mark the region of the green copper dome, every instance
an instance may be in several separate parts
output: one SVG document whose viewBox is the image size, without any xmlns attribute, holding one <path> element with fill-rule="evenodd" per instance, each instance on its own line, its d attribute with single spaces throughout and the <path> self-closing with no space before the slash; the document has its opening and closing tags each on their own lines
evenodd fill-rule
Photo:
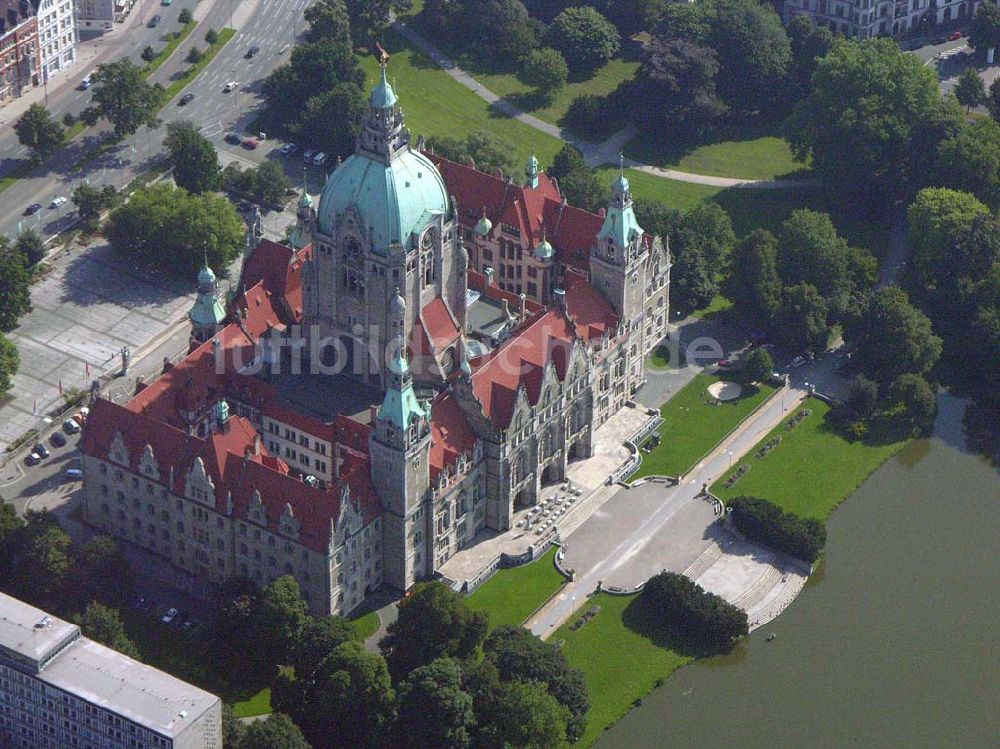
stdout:
<svg viewBox="0 0 1000 749">
<path fill-rule="evenodd" d="M 551 244 L 544 238 L 534 247 L 534 256 L 540 260 L 551 260 L 554 256 L 554 250 Z"/>
<path fill-rule="evenodd" d="M 386 68 L 383 66 L 381 70 L 381 79 L 374 87 L 370 96 L 370 104 L 379 109 L 386 109 L 395 105 L 397 101 L 397 97 L 392 87 L 388 82 Z"/>
<path fill-rule="evenodd" d="M 205 264 L 200 271 L 198 275 L 198 285 L 199 289 L 210 289 L 214 287 L 216 280 L 216 276 L 209 266 Z"/>
<path fill-rule="evenodd" d="M 477 235 L 485 237 L 492 229 L 492 223 L 485 214 L 484 214 L 477 223 L 474 228 L 474 231 Z"/>
<path fill-rule="evenodd" d="M 372 236 L 375 250 L 383 253 L 391 244 L 406 244 L 413 232 L 419 233 L 430 224 L 435 215 L 449 213 L 449 199 L 443 179 L 432 162 L 419 152 L 403 149 L 386 164 L 361 153 L 352 155 L 331 174 L 321 194 L 318 218 L 320 231 L 326 235 L 334 232 L 337 217 L 353 207 Z"/>
</svg>

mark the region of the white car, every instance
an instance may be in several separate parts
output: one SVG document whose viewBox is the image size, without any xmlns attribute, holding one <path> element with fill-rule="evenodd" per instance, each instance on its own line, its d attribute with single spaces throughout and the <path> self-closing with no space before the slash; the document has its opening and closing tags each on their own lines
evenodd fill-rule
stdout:
<svg viewBox="0 0 1000 749">
<path fill-rule="evenodd" d="M 178 609 L 171 607 L 165 613 L 162 618 L 162 622 L 166 624 L 170 624 L 178 615 Z"/>
<path fill-rule="evenodd" d="M 50 208 L 57 208 L 63 205 L 68 202 L 67 198 L 63 196 L 58 196 L 52 199 L 50 204 Z"/>
<path fill-rule="evenodd" d="M 230 81 L 225 84 L 223 91 L 227 93 L 234 91 L 239 85 L 237 81 Z"/>
<path fill-rule="evenodd" d="M 321 166 L 326 163 L 327 158 L 327 154 L 323 151 L 316 153 L 312 160 L 312 163 L 317 166 Z"/>
</svg>

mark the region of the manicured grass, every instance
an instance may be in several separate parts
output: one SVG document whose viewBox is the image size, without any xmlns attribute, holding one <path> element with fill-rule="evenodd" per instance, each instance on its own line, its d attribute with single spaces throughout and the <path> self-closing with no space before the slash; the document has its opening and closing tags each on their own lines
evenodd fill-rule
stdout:
<svg viewBox="0 0 1000 749">
<path fill-rule="evenodd" d="M 509 141 L 516 149 L 516 163 L 523 164 L 533 152 L 544 166 L 550 164 L 563 142 L 499 113 L 476 94 L 453 79 L 430 59 L 392 29 L 386 33 L 383 44 L 392 57 L 388 67 L 388 74 L 393 83 L 406 117 L 407 125 L 415 137 L 420 134 L 463 138 L 472 132 L 488 130 Z M 358 58 L 370 81 L 374 82 L 378 73 L 378 65 L 373 56 L 365 54 Z"/>
<path fill-rule="evenodd" d="M 173 53 L 183 42 L 187 38 L 197 25 L 197 21 L 192 20 L 179 29 L 174 35 L 146 67 L 147 78 L 159 68 Z"/>
<path fill-rule="evenodd" d="M 793 176 L 808 176 L 806 167 L 793 159 L 790 148 L 784 139 L 772 134 L 736 131 L 721 135 L 718 141 L 687 146 L 661 134 L 641 134 L 628 143 L 624 149 L 627 156 L 646 163 L 698 174 L 747 179 L 770 179 Z"/>
<path fill-rule="evenodd" d="M 716 482 L 711 490 L 725 500 L 740 495 L 752 495 L 767 499 L 800 516 L 824 519 L 877 468 L 904 445 L 905 441 L 879 445 L 850 441 L 841 436 L 825 419 L 830 407 L 819 399 L 809 399 L 761 441 L 765 442 L 773 436 L 780 436 L 783 440 L 763 458 L 757 458 L 753 451 Z M 724 488 L 723 481 L 743 463 L 750 465 L 750 470 L 730 488 Z M 801 409 L 809 409 L 812 413 L 788 432 L 784 425 Z"/>
<path fill-rule="evenodd" d="M 375 634 L 379 627 L 380 623 L 377 613 L 372 610 L 352 620 L 352 624 L 363 641 Z"/>
<path fill-rule="evenodd" d="M 526 565 L 499 571 L 470 595 L 466 602 L 470 609 L 484 611 L 488 614 L 491 628 L 502 625 L 520 625 L 564 584 L 565 580 L 554 567 L 553 559 L 557 549 L 552 548 L 537 560 Z"/>
<path fill-rule="evenodd" d="M 584 672 L 591 704 L 586 730 L 578 746 L 585 747 L 593 743 L 605 729 L 616 722 L 668 675 L 691 660 L 692 656 L 657 634 L 646 623 L 634 596 L 628 597 L 597 593 L 576 614 L 548 640 L 553 643 L 563 641 L 562 650 L 570 664 Z M 600 612 L 575 632 L 569 626 L 592 605 L 600 606 Z"/>
<path fill-rule="evenodd" d="M 712 319 L 718 317 L 732 308 L 733 304 L 729 299 L 720 294 L 716 294 L 707 307 L 693 312 L 693 316 L 700 319 Z"/>
<path fill-rule="evenodd" d="M 686 210 L 703 201 L 712 198 L 725 189 L 720 187 L 696 184 L 657 177 L 638 170 L 626 169 L 626 175 L 629 180 L 634 198 L 660 201 L 671 207 L 681 210 Z M 610 185 L 618 174 L 618 167 L 609 165 L 597 169 L 598 178 L 602 186 L 606 186 L 610 196 Z"/>
<path fill-rule="evenodd" d="M 470 71 L 483 86 L 500 96 L 509 99 L 515 106 L 544 120 L 556 124 L 560 124 L 574 98 L 584 95 L 606 96 L 612 92 L 623 82 L 632 79 L 639 66 L 638 62 L 615 58 L 583 80 L 569 82 L 548 101 L 541 100 L 535 95 L 534 90 L 520 82 L 515 73 L 492 73 L 476 70 L 474 66 Z"/>
<path fill-rule="evenodd" d="M 774 391 L 774 387 L 764 384 L 744 389 L 743 395 L 733 401 L 717 402 L 707 394 L 707 387 L 720 380 L 720 376 L 701 373 L 660 408 L 664 421 L 659 430 L 661 442 L 651 453 L 642 453 L 642 463 L 632 479 L 650 475 L 677 476 L 687 471 L 744 419 Z"/>
<path fill-rule="evenodd" d="M 171 83 L 165 88 L 164 105 L 180 93 L 199 73 L 203 71 L 228 41 L 232 39 L 236 32 L 230 28 L 224 28 L 218 32 L 218 37 L 215 43 L 210 45 L 205 49 L 202 59 L 197 63 L 190 66 L 181 77 Z"/>
<path fill-rule="evenodd" d="M 271 699 L 271 687 L 265 687 L 262 690 L 245 700 L 233 703 L 232 708 L 234 716 L 242 718 L 271 714 L 272 710 L 270 699 Z"/>
</svg>

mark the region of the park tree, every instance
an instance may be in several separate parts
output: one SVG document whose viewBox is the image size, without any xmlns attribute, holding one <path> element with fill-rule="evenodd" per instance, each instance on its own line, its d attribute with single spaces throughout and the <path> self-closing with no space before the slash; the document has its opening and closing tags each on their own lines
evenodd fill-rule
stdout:
<svg viewBox="0 0 1000 749">
<path fill-rule="evenodd" d="M 989 214 L 989 209 L 972 194 L 945 188 L 925 188 L 919 192 L 907 211 L 908 229 L 908 241 L 911 248 L 913 269 L 916 282 L 924 287 L 935 287 L 942 279 L 950 275 L 955 239 L 970 227 L 975 217 Z"/>
<path fill-rule="evenodd" d="M 670 2 L 658 13 L 657 17 L 649 30 L 655 36 L 665 38 L 681 40 L 686 39 L 698 44 L 707 44 L 711 29 L 712 17 L 710 8 L 706 4 L 686 3 L 676 3 Z"/>
<path fill-rule="evenodd" d="M 297 631 L 290 636 L 292 640 L 287 659 L 287 664 L 293 667 L 297 677 L 302 678 L 308 675 L 314 666 L 318 664 L 337 647 L 345 642 L 359 640 L 356 629 L 348 620 L 338 616 L 324 616 L 322 617 L 307 617 Z"/>
<path fill-rule="evenodd" d="M 0 333 L 0 396 L 9 391 L 13 384 L 13 379 L 19 369 L 20 357 L 17 347 L 5 336 Z M 0 546 L 3 542 L 3 527 L 4 519 L 0 517 Z M 4 508 L 9 506 L 0 502 L 0 515 L 4 512 Z M 0 563 L 0 571 L 2 571 L 2 563 Z"/>
<path fill-rule="evenodd" d="M 767 349 L 760 347 L 753 347 L 744 357 L 742 363 L 742 373 L 747 382 L 755 383 L 767 380 L 771 375 L 774 370 L 774 360 L 770 353 Z"/>
<path fill-rule="evenodd" d="M 536 681 L 546 686 L 549 692 L 570 714 L 567 724 L 567 736 L 572 741 L 578 740 L 584 732 L 590 704 L 586 683 L 582 672 L 569 666 L 564 654 L 557 646 L 543 641 L 529 631 L 521 627 L 501 626 L 494 630 L 485 641 L 483 649 L 485 658 L 496 667 L 501 681 Z"/>
<path fill-rule="evenodd" d="M 140 57 L 144 62 L 151 63 L 156 57 L 156 53 L 152 46 L 147 45 L 141 52 Z"/>
<path fill-rule="evenodd" d="M 24 522 L 17 513 L 13 505 L 5 501 L 0 496 L 0 549 L 5 550 L 9 548 L 8 544 L 13 534 L 24 526 Z M 5 558 L 4 552 L 0 552 L 0 570 L 2 570 L 3 558 Z"/>
<path fill-rule="evenodd" d="M 717 53 L 708 46 L 683 39 L 655 36 L 650 43 L 648 55 L 636 79 L 635 108 L 643 113 L 638 122 L 651 129 L 659 130 L 666 126 L 683 137 L 696 136 L 712 125 L 727 112 L 728 107 L 718 94 L 716 83 L 720 68 Z"/>
<path fill-rule="evenodd" d="M 516 149 L 513 144 L 489 131 L 475 131 L 463 139 L 459 139 L 443 136 L 428 139 L 428 148 L 452 161 L 463 163 L 473 162 L 478 170 L 494 174 L 499 170 L 505 175 L 513 175 L 522 170 L 523 166 L 516 161 Z"/>
<path fill-rule="evenodd" d="M 192 22 L 193 16 L 191 10 L 187 8 L 183 8 L 178 16 L 178 22 L 182 25 L 186 25 Z"/>
<path fill-rule="evenodd" d="M 215 146 L 201 134 L 197 126 L 187 120 L 172 122 L 167 125 L 167 134 L 164 142 L 173 170 L 173 179 L 176 184 L 193 194 L 217 190 L 219 186 L 219 163 Z"/>
<path fill-rule="evenodd" d="M 529 747 L 533 749 L 565 746 L 568 737 L 567 724 L 570 718 L 570 711 L 563 705 L 538 681 L 524 681 L 514 680 L 499 683 L 493 695 L 493 701 L 485 715 L 488 722 L 480 722 L 479 740 L 476 745 L 484 749 L 507 749 L 511 747 Z"/>
<path fill-rule="evenodd" d="M 116 136 L 120 138 L 134 134 L 141 126 L 155 126 L 157 122 L 157 113 L 164 97 L 164 89 L 160 86 L 147 83 L 144 69 L 135 65 L 128 57 L 112 62 L 99 64 L 91 76 L 93 84 L 91 104 L 80 116 L 89 125 L 94 125 L 100 119 L 105 119 L 112 125 Z"/>
<path fill-rule="evenodd" d="M 608 195 L 607 190 L 603 188 L 594 171 L 586 167 L 575 169 L 563 176 L 559 183 L 560 191 L 571 205 L 593 212 L 597 212 L 606 204 Z"/>
<path fill-rule="evenodd" d="M 134 573 L 115 538 L 105 535 L 99 535 L 94 537 L 78 549 L 71 577 L 72 581 L 71 590 L 72 597 L 81 607 L 92 601 L 101 603 L 113 608 L 122 608 L 130 603 L 134 581 Z"/>
<path fill-rule="evenodd" d="M 93 601 L 87 605 L 82 615 L 75 616 L 74 620 L 80 627 L 85 636 L 132 658 L 139 659 L 141 655 L 137 646 L 128 636 L 118 610 L 107 606 L 97 601 Z"/>
<path fill-rule="evenodd" d="M 218 40 L 218 34 L 213 28 L 209 28 L 206 32 L 204 36 L 204 40 L 206 44 L 210 46 L 215 44 Z"/>
<path fill-rule="evenodd" d="M 998 267 L 1000 260 L 1000 221 L 989 214 L 981 214 L 974 217 L 969 225 L 959 233 L 955 243 L 955 252 L 952 267 L 952 279 L 967 279 L 975 282 L 985 279 L 988 283 L 991 270 Z"/>
<path fill-rule="evenodd" d="M 992 116 L 996 121 L 1000 122 L 1000 76 L 991 83 L 987 98 L 986 105 Z"/>
<path fill-rule="evenodd" d="M 798 104 L 785 127 L 795 156 L 803 161 L 811 157 L 814 172 L 831 188 L 851 198 L 856 206 L 873 211 L 911 193 L 927 170 L 927 153 L 933 153 L 938 143 L 959 127 L 962 113 L 941 98 L 935 73 L 916 57 L 902 52 L 893 39 L 876 39 L 859 42 L 840 41 L 818 62 L 809 95 Z"/>
<path fill-rule="evenodd" d="M 210 266 L 218 268 L 225 267 L 238 256 L 244 242 L 245 227 L 233 205 L 223 197 L 215 194 L 192 195 L 165 182 L 134 191 L 129 202 L 113 211 L 108 221 L 105 233 L 113 248 L 124 257 L 147 268 L 159 268 L 188 278 L 193 276 L 207 259 Z"/>
<path fill-rule="evenodd" d="M 25 112 L 15 124 L 14 129 L 21 144 L 31 149 L 36 157 L 44 157 L 61 147 L 65 141 L 65 130 L 58 122 L 53 119 L 51 113 L 42 105 L 36 102 L 31 104 Z"/>
<path fill-rule="evenodd" d="M 46 251 L 44 243 L 40 235 L 31 227 L 20 232 L 14 245 L 14 250 L 22 254 L 29 269 L 44 259 Z"/>
<path fill-rule="evenodd" d="M 325 39 L 340 40 L 350 40 L 350 19 L 344 0 L 320 0 L 304 9 L 304 17 L 309 26 L 306 38 L 308 42 L 317 42 Z"/>
<path fill-rule="evenodd" d="M 283 672 L 279 674 L 272 688 L 272 705 L 292 718 L 315 749 L 374 749 L 388 745 L 395 696 L 385 660 L 381 655 L 366 651 L 361 643 L 351 641 L 339 645 L 314 668 L 309 676 L 301 679 Z"/>
<path fill-rule="evenodd" d="M 367 109 L 363 91 L 355 82 L 336 83 L 329 89 L 307 100 L 301 116 L 301 125 L 297 132 L 300 138 L 331 156 L 335 155 L 345 157 L 353 152 Z M 338 123 L 335 127 L 330 124 Z"/>
<path fill-rule="evenodd" d="M 942 341 L 933 332 L 930 321 L 925 314 L 911 304 L 905 291 L 896 286 L 887 286 L 872 292 L 863 299 L 859 308 L 845 324 L 844 337 L 857 346 L 853 357 L 868 376 L 881 383 L 888 383 L 905 373 L 927 374 L 936 363 L 942 351 Z"/>
<path fill-rule="evenodd" d="M 257 635 L 254 641 L 268 653 L 268 657 L 277 665 L 286 662 L 292 650 L 292 639 L 304 625 L 308 612 L 298 584 L 292 575 L 282 575 L 261 590 L 255 628 Z"/>
<path fill-rule="evenodd" d="M 923 436 L 929 435 L 932 431 L 937 412 L 937 397 L 934 389 L 922 375 L 915 373 L 904 373 L 895 379 L 888 388 L 887 396 L 888 406 L 898 408 L 913 433 Z"/>
<path fill-rule="evenodd" d="M 365 45 L 381 37 L 391 22 L 392 14 L 403 14 L 412 10 L 412 0 L 344 0 L 349 15 L 350 27 L 356 45 Z"/>
<path fill-rule="evenodd" d="M 95 222 L 99 219 L 101 212 L 110 209 L 116 200 L 117 192 L 112 184 L 101 187 L 92 186 L 88 183 L 84 182 L 74 189 L 71 198 L 73 202 L 77 207 L 78 214 L 84 222 Z"/>
<path fill-rule="evenodd" d="M 445 585 L 435 581 L 417 584 L 398 606 L 398 619 L 387 628 L 387 634 L 380 644 L 394 678 L 399 681 L 413 670 L 438 658 L 448 656 L 464 659 L 472 657 L 486 635 L 487 619 L 483 612 L 473 612 L 466 607 L 464 599 Z"/>
<path fill-rule="evenodd" d="M 578 148 L 569 143 L 563 143 L 561 148 L 554 157 L 552 165 L 546 170 L 548 175 L 556 180 L 560 180 L 569 173 L 577 169 L 586 168 L 586 164 L 583 155 Z"/>
<path fill-rule="evenodd" d="M 713 270 L 706 257 L 703 249 L 697 242 L 686 244 L 675 243 L 671 248 L 674 260 L 671 272 L 671 286 L 672 302 L 681 311 L 690 311 L 703 308 L 708 305 L 719 291 Z"/>
<path fill-rule="evenodd" d="M 8 559 L 7 579 L 0 583 L 8 593 L 46 610 L 63 611 L 65 602 L 64 592 L 72 564 L 72 543 L 68 535 L 63 531 L 54 515 L 46 511 L 38 512 L 29 510 L 26 514 L 24 525 L 9 535 L 4 551 Z"/>
<path fill-rule="evenodd" d="M 941 142 L 936 159 L 937 184 L 973 194 L 985 203 L 995 208 L 1000 206 L 1000 123 L 994 120 L 982 118 L 965 125 L 957 133 Z"/>
<path fill-rule="evenodd" d="M 546 47 L 529 52 L 520 70 L 518 77 L 521 82 L 536 89 L 540 96 L 547 99 L 566 85 L 568 74 L 568 67 L 564 58 L 557 50 Z"/>
<path fill-rule="evenodd" d="M 186 61 L 194 65 L 200 62 L 204 59 L 204 54 L 201 50 L 194 46 L 192 46 L 189 51 L 186 57 Z"/>
<path fill-rule="evenodd" d="M 17 327 L 19 319 L 31 309 L 29 278 L 26 258 L 10 244 L 7 238 L 0 234 L 0 333 L 8 332 Z"/>
<path fill-rule="evenodd" d="M 981 106 L 987 102 L 987 94 L 984 82 L 974 67 L 967 67 L 962 71 L 954 88 L 954 94 L 959 104 L 966 107 L 967 114 L 973 107 Z"/>
<path fill-rule="evenodd" d="M 396 746 L 414 749 L 433 747 L 437 749 L 464 749 L 470 745 L 475 723 L 472 697 L 463 689 L 461 664 L 452 658 L 440 658 L 426 665 L 413 670 L 399 686 L 397 698 Z"/>
<path fill-rule="evenodd" d="M 503 69 L 516 70 L 527 54 L 538 46 L 540 30 L 520 0 L 465 0 L 457 22 L 444 29 L 446 34 L 449 30 L 451 39 L 483 45 L 490 50 L 492 63 Z"/>
<path fill-rule="evenodd" d="M 863 374 L 859 374 L 852 380 L 842 406 L 843 412 L 849 421 L 858 421 L 866 419 L 874 414 L 879 401 L 879 384 Z"/>
<path fill-rule="evenodd" d="M 779 17 L 771 5 L 759 3 L 754 0 L 716 0 L 708 6 L 711 19 L 706 42 L 718 55 L 720 66 L 717 82 L 718 91 L 724 101 L 734 110 L 748 114 L 758 113 L 766 115 L 787 96 L 787 84 L 792 62 L 790 41 Z"/>
<path fill-rule="evenodd" d="M 811 80 L 819 59 L 825 56 L 833 45 L 834 35 L 827 26 L 817 26 L 808 14 L 798 14 L 788 23 L 787 30 L 791 46 L 792 62 L 792 77 L 797 90 L 796 95 L 802 96 L 808 93 L 811 87 Z"/>
<path fill-rule="evenodd" d="M 638 601 L 650 621 L 660 628 L 663 634 L 669 633 L 680 637 L 693 645 L 719 652 L 728 652 L 740 639 L 748 634 L 747 613 L 714 594 L 707 592 L 693 581 L 681 574 L 664 571 L 650 578 L 645 584 Z"/>
<path fill-rule="evenodd" d="M 620 46 L 620 37 L 616 28 L 594 8 L 589 6 L 581 6 L 568 8 L 555 17 L 548 31 L 547 40 L 550 45 L 562 53 L 570 69 L 575 73 L 591 71 L 601 66 L 618 53 Z"/>
<path fill-rule="evenodd" d="M 713 202 L 700 202 L 685 213 L 676 234 L 676 238 L 685 248 L 695 244 L 700 248 L 709 267 L 718 268 L 727 262 L 731 251 L 736 242 L 736 237 L 730 216 L 721 206 Z"/>
<path fill-rule="evenodd" d="M 236 742 L 232 744 L 224 742 L 225 749 L 312 749 L 299 727 L 286 715 L 281 713 L 272 713 L 265 718 L 250 722 L 240 733 Z"/>
<path fill-rule="evenodd" d="M 768 324 L 780 306 L 783 286 L 778 271 L 778 241 L 767 229 L 757 229 L 738 243 L 732 253 L 727 274 L 722 286 L 722 293 L 731 300 L 740 316 L 755 322 Z"/>
<path fill-rule="evenodd" d="M 1000 46 L 1000 6 L 991 2 L 984 2 L 979 4 L 968 36 L 968 44 L 984 57 L 989 49 Z"/>
<path fill-rule="evenodd" d="M 784 287 L 781 303 L 773 319 L 772 331 L 777 343 L 794 352 L 809 351 L 821 351 L 825 349 L 829 337 L 828 308 L 827 302 L 815 287 L 806 282 Z"/>
<path fill-rule="evenodd" d="M 854 289 L 854 279 L 852 275 L 853 254 L 846 240 L 839 236 L 828 214 L 807 209 L 799 209 L 794 211 L 784 223 L 778 236 L 778 269 L 782 282 L 787 286 L 804 283 L 815 287 L 826 301 L 829 311 L 838 316 L 847 308 L 850 296 Z"/>
</svg>

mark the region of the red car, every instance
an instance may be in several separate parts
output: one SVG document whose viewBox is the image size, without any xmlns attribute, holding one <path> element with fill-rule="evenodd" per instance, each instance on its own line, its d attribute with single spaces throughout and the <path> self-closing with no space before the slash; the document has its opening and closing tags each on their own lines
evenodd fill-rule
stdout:
<svg viewBox="0 0 1000 749">
<path fill-rule="evenodd" d="M 252 150 L 256 149 L 258 147 L 259 143 L 258 139 L 253 137 L 249 137 L 242 140 L 242 147 Z"/>
<path fill-rule="evenodd" d="M 948 41 L 955 41 L 963 38 L 963 32 L 959 31 L 955 31 L 948 37 Z"/>
</svg>

